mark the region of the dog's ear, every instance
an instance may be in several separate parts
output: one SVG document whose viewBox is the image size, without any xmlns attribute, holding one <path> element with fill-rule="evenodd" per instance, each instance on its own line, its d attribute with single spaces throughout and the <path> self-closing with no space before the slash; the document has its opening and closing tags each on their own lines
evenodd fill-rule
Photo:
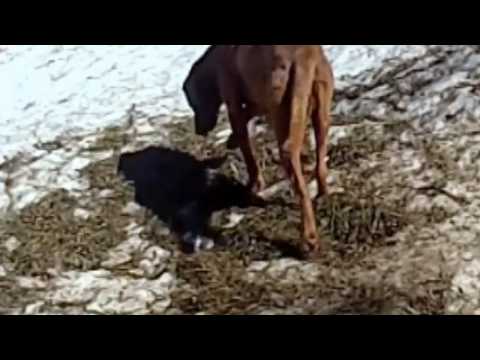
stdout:
<svg viewBox="0 0 480 360">
<path fill-rule="evenodd" d="M 220 64 L 219 59 L 220 53 L 215 46 L 211 46 L 207 51 L 193 66 L 183 86 L 183 90 L 186 96 L 188 102 L 195 114 L 195 130 L 197 135 L 205 136 L 217 126 L 219 110 L 222 102 L 217 81 L 217 71 Z"/>
</svg>

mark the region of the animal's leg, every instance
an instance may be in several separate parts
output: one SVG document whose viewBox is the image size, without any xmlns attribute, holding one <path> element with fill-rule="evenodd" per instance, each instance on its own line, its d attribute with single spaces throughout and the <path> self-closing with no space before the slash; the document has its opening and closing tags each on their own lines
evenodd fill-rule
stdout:
<svg viewBox="0 0 480 360">
<path fill-rule="evenodd" d="M 239 148 L 240 146 L 239 142 L 237 138 L 233 132 L 229 137 L 227 141 L 227 149 L 230 150 L 235 150 Z M 248 121 L 249 125 L 251 124 L 253 119 L 254 119 L 254 113 L 252 113 L 248 107 L 246 108 L 242 108 L 242 112 L 244 112 L 244 117 L 248 117 Z"/>
<path fill-rule="evenodd" d="M 328 184 L 327 186 L 328 168 L 327 164 L 328 138 L 331 122 L 331 118 L 330 113 L 333 95 L 333 91 L 327 83 L 323 82 L 316 82 L 314 85 L 315 101 L 315 105 L 312 117 L 316 141 L 317 151 L 316 176 L 318 187 L 318 198 L 328 195 Z"/>
<path fill-rule="evenodd" d="M 253 151 L 252 141 L 249 135 L 248 124 L 249 119 L 246 113 L 242 112 L 243 111 L 230 110 L 230 120 L 233 132 L 233 135 L 237 141 L 243 155 L 249 176 L 249 183 L 248 185 L 254 193 L 259 193 L 265 189 L 265 182 L 260 170 Z"/>
<path fill-rule="evenodd" d="M 303 169 L 304 174 L 308 182 L 310 181 L 310 177 L 315 175 L 316 163 L 310 163 L 310 154 L 313 150 L 312 142 L 311 144 L 310 134 L 307 130 L 306 137 L 306 141 L 302 150 L 301 156 Z M 312 118 L 313 110 L 313 102 L 309 100 L 308 116 L 307 114 L 308 119 Z"/>
<path fill-rule="evenodd" d="M 309 251 L 317 251 L 320 247 L 320 242 L 318 238 L 315 217 L 312 202 L 302 169 L 301 156 L 307 126 L 308 104 L 311 86 L 313 79 L 313 73 L 308 70 L 297 67 L 295 70 L 295 76 L 291 79 L 293 85 L 292 92 L 292 97 L 290 101 L 290 112 L 286 106 L 282 105 L 283 109 L 278 112 L 273 120 L 278 138 L 282 160 L 287 173 L 292 180 L 294 189 L 299 197 L 302 210 L 302 215 L 303 235 L 305 250 Z"/>
<path fill-rule="evenodd" d="M 192 202 L 185 205 L 175 213 L 172 219 L 172 229 L 179 235 L 181 248 L 188 253 L 196 253 L 203 250 L 211 250 L 214 246 L 214 242 L 205 236 L 205 230 L 209 221 L 210 213 L 203 209 L 198 202 Z"/>
<path fill-rule="evenodd" d="M 228 150 L 235 150 L 239 148 L 239 143 L 235 135 L 232 133 L 229 137 L 226 144 Z"/>
</svg>

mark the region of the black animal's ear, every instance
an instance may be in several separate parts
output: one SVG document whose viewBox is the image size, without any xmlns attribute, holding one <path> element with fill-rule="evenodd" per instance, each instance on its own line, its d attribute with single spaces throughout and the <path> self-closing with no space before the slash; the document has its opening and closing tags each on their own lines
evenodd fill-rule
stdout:
<svg viewBox="0 0 480 360">
<path fill-rule="evenodd" d="M 183 90 L 187 98 L 188 102 L 195 114 L 195 124 L 196 134 L 204 136 L 214 129 L 218 121 L 218 115 L 221 104 L 221 99 L 218 87 L 216 74 L 219 64 L 219 53 L 215 50 L 215 46 L 209 48 L 205 54 L 194 64 L 183 86 Z"/>
</svg>

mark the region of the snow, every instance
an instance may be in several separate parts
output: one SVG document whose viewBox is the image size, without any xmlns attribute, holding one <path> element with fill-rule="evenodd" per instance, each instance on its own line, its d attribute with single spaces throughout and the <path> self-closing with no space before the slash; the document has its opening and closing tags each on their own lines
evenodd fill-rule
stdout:
<svg viewBox="0 0 480 360">
<path fill-rule="evenodd" d="M 165 45 L 163 46 L 12 46 L 6 51 L 0 54 L 0 104 L 2 109 L 0 120 L 2 131 L 0 138 L 0 158 L 13 155 L 20 150 L 30 150 L 33 143 L 39 140 L 43 142 L 51 140 L 61 133 L 74 133 L 89 132 L 113 124 L 120 119 L 134 102 L 138 109 L 149 114 L 160 115 L 185 108 L 178 86 L 188 70 L 188 66 L 193 59 L 204 51 L 205 46 Z"/>
<path fill-rule="evenodd" d="M 382 65 L 383 61 L 391 59 L 399 59 L 404 60 L 421 55 L 425 52 L 427 46 L 419 45 L 338 45 L 326 45 L 325 49 L 329 58 L 334 68 L 335 75 L 337 79 L 348 76 L 353 77 L 364 71 L 376 68 Z"/>
<path fill-rule="evenodd" d="M 126 119 L 125 114 L 135 103 L 136 110 L 147 117 L 157 116 L 167 119 L 173 115 L 184 115 L 190 113 L 181 86 L 192 64 L 206 49 L 209 45 L 159 45 L 155 46 L 129 45 L 6 45 L 0 52 L 0 129 L 0 163 L 21 153 L 33 159 L 39 152 L 35 145 L 52 141 L 60 135 L 89 135 L 89 139 L 103 128 L 113 125 L 119 125 Z M 362 45 L 344 46 L 328 45 L 324 47 L 333 65 L 339 82 L 336 86 L 341 87 L 366 70 L 379 68 L 386 59 L 404 59 L 423 54 L 425 46 L 384 45 L 380 46 Z M 16 210 L 39 198 L 39 189 L 44 187 L 46 192 L 57 184 L 69 183 L 68 188 L 78 190 L 84 187 L 75 180 L 75 172 L 88 163 L 79 158 L 79 166 L 69 166 L 72 159 L 61 156 L 62 151 L 58 151 L 21 169 L 20 173 L 29 173 L 36 168 L 38 174 L 29 176 L 27 181 L 21 176 L 16 177 L 16 188 L 11 190 Z M 8 199 L 4 187 L 0 182 L 0 211 L 7 209 Z M 54 173 L 51 168 L 58 165 L 54 158 L 60 156 L 64 167 L 62 174 L 65 178 Z M 4 177 L 0 168 L 0 179 Z"/>
</svg>

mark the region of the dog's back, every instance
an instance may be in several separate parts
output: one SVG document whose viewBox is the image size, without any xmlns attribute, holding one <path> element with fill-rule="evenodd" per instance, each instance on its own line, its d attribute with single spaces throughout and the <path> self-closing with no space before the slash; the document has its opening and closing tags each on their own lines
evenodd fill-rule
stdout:
<svg viewBox="0 0 480 360">
<path fill-rule="evenodd" d="M 243 45 L 235 48 L 234 56 L 226 61 L 232 62 L 235 71 L 242 83 L 243 95 L 248 102 L 254 105 L 257 115 L 262 115 L 272 107 L 280 105 L 287 94 L 289 83 L 295 71 L 315 71 L 317 79 L 321 80 L 328 77 L 329 82 L 333 77 L 330 66 L 324 54 L 322 47 L 318 45 Z"/>
</svg>

